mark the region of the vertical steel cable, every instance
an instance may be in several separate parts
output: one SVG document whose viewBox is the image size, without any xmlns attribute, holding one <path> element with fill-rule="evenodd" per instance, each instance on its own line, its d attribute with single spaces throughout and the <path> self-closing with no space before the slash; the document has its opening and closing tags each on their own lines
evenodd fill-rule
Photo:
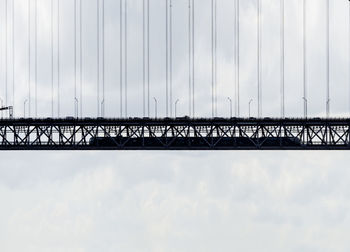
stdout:
<svg viewBox="0 0 350 252">
<path fill-rule="evenodd" d="M 102 117 L 106 116 L 105 115 L 105 2 L 106 1 L 102 0 Z"/>
<path fill-rule="evenodd" d="M 326 96 L 327 94 L 326 109 L 326 116 L 329 117 L 330 113 L 330 5 L 329 0 L 327 0 L 326 5 L 327 3 L 326 10 L 326 45 L 327 49 L 326 56 L 327 60 L 326 58 L 327 72 L 326 70 L 327 85 Z"/>
<path fill-rule="evenodd" d="M 348 30 L 349 28 L 348 34 L 349 32 L 348 36 L 349 34 L 348 48 L 348 52 L 349 56 L 348 54 L 349 60 L 348 58 L 349 63 L 348 61 L 349 65 L 349 84 L 350 82 L 350 1 L 349 3 L 349 10 L 348 10 L 349 12 L 348 23 L 349 21 L 348 26 L 349 24 Z M 350 91 L 349 93 L 349 114 L 350 112 Z M 349 87 L 349 92 L 350 90 L 350 85 Z"/>
<path fill-rule="evenodd" d="M 262 92 L 261 81 L 261 42 L 261 0 L 258 0 L 258 26 L 257 28 L 258 32 L 257 37 L 258 35 L 258 56 L 257 54 L 258 61 L 258 65 L 257 69 L 258 73 L 258 117 L 260 118 L 262 115 L 262 105 L 261 96 Z"/>
<path fill-rule="evenodd" d="M 169 0 L 170 2 L 169 25 L 169 85 L 170 95 L 169 99 L 170 107 L 170 117 L 174 116 L 173 115 L 173 108 L 172 89 L 172 73 L 173 69 L 172 62 L 173 51 L 172 32 L 172 0 Z"/>
<path fill-rule="evenodd" d="M 236 33 L 237 31 L 236 38 L 236 111 L 238 118 L 240 115 L 240 0 L 236 0 Z"/>
<path fill-rule="evenodd" d="M 5 3 L 5 106 L 7 106 L 8 102 L 7 96 L 8 92 L 8 0 L 6 0 Z"/>
<path fill-rule="evenodd" d="M 124 36 L 125 42 L 124 41 L 125 45 L 125 115 L 127 118 L 128 114 L 128 46 L 127 41 L 128 39 L 127 34 L 128 36 L 127 23 L 127 0 L 125 2 L 125 38 Z"/>
<path fill-rule="evenodd" d="M 57 105 L 58 105 L 57 109 L 58 113 L 57 114 L 59 118 L 60 116 L 60 0 L 57 0 L 57 81 L 58 85 L 57 90 Z"/>
<path fill-rule="evenodd" d="M 5 75 L 6 75 L 6 66 L 4 66 L 2 60 L 4 57 L 3 53 L 4 54 L 6 50 L 6 49 L 3 44 L 4 42 L 3 34 L 1 31 L 0 34 L 0 77 L 3 77 L 1 75 L 2 74 L 1 70 L 3 70 Z M 2 12 L 0 12 L 0 28 L 2 31 L 3 27 Z M 2 1 L 0 4 L 0 7 L 1 11 L 4 10 L 6 12 L 2 5 Z M 3 118 L 3 111 L 1 111 L 1 118 Z M 3 105 L 3 102 L 1 102 L 0 106 Z M 2 82 L 2 79 L 0 78 L 0 82 Z M 4 30 L 6 29 L 5 27 Z"/>
<path fill-rule="evenodd" d="M 168 0 L 166 0 L 166 117 L 168 117 L 168 104 L 169 106 L 168 97 L 169 87 L 168 81 L 169 77 L 168 74 L 169 64 L 169 60 L 168 45 L 169 45 L 168 41 L 168 37 L 169 33 L 168 34 L 168 29 L 169 23 L 168 25 L 169 20 L 168 15 Z"/>
<path fill-rule="evenodd" d="M 150 13 L 149 0 L 147 0 L 147 81 L 148 103 L 148 117 L 150 117 Z"/>
<path fill-rule="evenodd" d="M 38 117 L 38 111 L 37 113 L 38 105 L 38 100 L 37 87 L 38 77 L 37 79 L 38 74 L 37 59 L 38 55 L 37 50 L 37 34 L 38 36 L 37 29 L 38 24 L 37 9 L 37 0 L 35 0 L 35 35 L 35 74 L 34 72 L 35 76 L 35 117 Z"/>
<path fill-rule="evenodd" d="M 234 0 L 233 3 L 234 22 L 233 29 L 233 66 L 234 78 L 233 83 L 234 83 L 235 101 L 235 115 L 237 118 L 237 110 L 236 106 L 237 102 L 236 99 L 237 81 L 236 83 L 237 69 L 236 67 L 237 63 L 237 57 L 236 59 L 237 51 L 237 24 L 236 26 L 237 20 L 237 0 Z"/>
<path fill-rule="evenodd" d="M 120 0 L 120 116 L 122 119 L 123 115 L 123 0 Z"/>
<path fill-rule="evenodd" d="M 215 57 L 214 56 L 215 65 L 214 63 L 215 67 L 214 71 L 215 73 L 215 114 L 216 118 L 218 116 L 217 109 L 217 75 L 217 0 L 213 0 L 215 1 L 214 10 L 214 17 L 215 28 L 214 26 L 215 34 L 215 41 L 214 45 L 215 45 L 214 49 L 214 53 Z"/>
<path fill-rule="evenodd" d="M 303 0 L 303 70 L 303 91 L 304 109 L 304 116 L 306 119 L 307 115 L 307 54 L 307 47 L 306 43 L 307 39 L 306 34 L 307 36 L 306 29 L 306 0 Z"/>
<path fill-rule="evenodd" d="M 189 44 L 188 45 L 189 63 L 188 67 L 189 75 L 188 92 L 189 90 L 189 115 L 191 118 L 192 104 L 192 87 L 191 89 L 192 83 L 192 78 L 191 74 L 192 74 L 191 68 L 192 58 L 191 48 L 192 44 L 191 39 L 192 41 L 191 32 L 191 0 L 188 0 L 188 11 L 189 9 L 188 18 L 188 39 Z"/>
<path fill-rule="evenodd" d="M 97 117 L 101 116 L 100 115 L 100 1 L 98 0 L 96 0 L 97 8 L 96 7 L 97 13 L 97 30 L 96 34 L 97 58 L 97 84 L 96 82 L 97 88 Z"/>
<path fill-rule="evenodd" d="M 195 27 L 194 23 L 195 19 L 195 0 L 192 0 L 192 111 L 192 117 L 195 117 Z"/>
<path fill-rule="evenodd" d="M 143 117 L 145 117 L 146 111 L 146 96 L 145 98 L 146 92 L 146 55 L 146 49 L 145 42 L 146 44 L 145 31 L 146 22 L 145 6 L 145 0 L 143 0 L 143 7 L 142 5 L 143 11 L 143 24 L 142 22 L 143 28 L 142 26 L 143 30 L 143 67 Z"/>
<path fill-rule="evenodd" d="M 54 117 L 54 39 L 53 30 L 54 32 L 53 17 L 54 13 L 53 9 L 53 1 L 55 0 L 51 0 L 51 38 L 51 116 Z"/>
<path fill-rule="evenodd" d="M 284 0 L 281 0 L 280 3 L 281 12 L 280 16 L 281 20 L 280 25 L 281 25 L 280 29 L 281 43 L 280 51 L 281 55 L 281 75 L 280 73 L 281 81 L 281 90 L 280 88 L 281 96 L 281 117 L 284 118 L 285 116 L 285 17 Z"/>
<path fill-rule="evenodd" d="M 31 0 L 28 0 L 28 102 L 29 110 L 28 108 L 29 117 L 31 117 L 31 85 L 30 80 L 31 82 L 31 35 L 30 37 L 31 31 L 31 10 L 31 3 L 30 5 Z"/>
<path fill-rule="evenodd" d="M 82 38 L 83 40 L 82 33 L 82 14 L 83 16 L 82 7 L 82 1 L 84 0 L 80 0 L 79 11 L 79 42 L 80 54 L 79 52 L 80 62 L 79 67 L 80 67 L 79 71 L 80 71 L 80 109 L 80 115 L 82 118 L 83 114 L 83 49 Z"/>
<path fill-rule="evenodd" d="M 12 97 L 13 115 L 14 117 L 15 97 L 15 34 L 15 0 L 13 0 L 12 3 L 12 61 L 13 65 L 12 70 Z"/>
<path fill-rule="evenodd" d="M 211 0 L 211 41 L 212 46 L 211 51 L 212 56 L 211 63 L 212 67 L 211 71 L 212 77 L 212 117 L 214 117 L 215 116 L 214 111 L 215 111 L 214 106 L 214 0 Z"/>
<path fill-rule="evenodd" d="M 74 104 L 74 109 L 75 117 L 78 117 L 77 104 L 77 0 L 74 0 Z"/>
</svg>

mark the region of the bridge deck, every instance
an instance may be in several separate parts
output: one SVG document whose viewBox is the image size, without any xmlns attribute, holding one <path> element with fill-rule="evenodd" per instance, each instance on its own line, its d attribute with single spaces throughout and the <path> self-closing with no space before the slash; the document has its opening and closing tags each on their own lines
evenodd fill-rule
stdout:
<svg viewBox="0 0 350 252">
<path fill-rule="evenodd" d="M 117 119 L 95 118 L 88 118 L 78 119 L 72 118 L 56 119 L 52 118 L 42 119 L 0 119 L 0 150 L 350 150 L 350 118 L 328 119 L 315 118 L 305 119 L 297 119 L 289 118 L 283 119 L 265 118 L 261 119 L 251 118 L 247 119 L 239 118 L 232 118 L 194 119 L 185 117 L 173 119 L 167 118 L 160 119 L 140 118 Z"/>
</svg>

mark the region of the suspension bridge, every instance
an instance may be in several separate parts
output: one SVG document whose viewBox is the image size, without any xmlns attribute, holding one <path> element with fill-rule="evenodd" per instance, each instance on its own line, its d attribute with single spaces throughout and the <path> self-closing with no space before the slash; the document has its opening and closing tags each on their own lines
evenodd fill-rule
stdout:
<svg viewBox="0 0 350 252">
<path fill-rule="evenodd" d="M 36 0 L 1 0 L 1 90 L 0 150 L 350 150 L 350 119 L 344 114 L 331 115 L 332 91 L 340 88 L 336 85 L 332 88 L 332 54 L 331 17 L 335 17 L 335 2 L 327 0 L 317 2 L 324 23 L 320 29 L 324 43 L 323 54 L 315 62 L 325 62 L 321 72 L 324 77 L 324 96 L 321 103 L 325 113 L 320 112 L 310 115 L 311 62 L 310 55 L 313 47 L 308 18 L 315 6 L 310 0 L 290 2 L 283 0 L 226 1 L 210 0 L 201 2 L 194 0 L 175 1 L 169 0 L 152 2 L 148 0 L 120 1 L 97 0 L 91 1 L 73 0 L 64 2 L 59 0 L 44 1 Z M 288 29 L 299 34 L 301 46 L 296 49 L 300 56 L 300 87 L 301 93 L 296 102 L 287 104 L 287 76 L 296 75 L 294 70 L 287 69 L 289 33 Z M 279 79 L 274 87 L 280 91 L 272 95 L 274 104 L 270 107 L 277 108 L 278 114 L 265 114 L 262 106 L 268 102 L 263 96 L 269 89 L 264 78 L 266 37 L 276 37 L 278 56 L 271 62 L 274 66 L 273 72 Z M 279 24 L 270 28 L 270 34 L 265 36 L 268 16 L 272 9 Z M 343 22 L 350 34 L 350 2 L 338 0 L 338 8 L 348 8 L 348 23 Z M 226 42 L 231 50 L 230 63 L 223 63 L 222 47 Z M 300 21 L 299 25 L 293 21 L 293 29 L 286 10 L 293 7 L 300 15 L 291 17 Z M 288 116 L 288 109 L 294 109 L 302 104 L 302 116 Z M 257 79 L 247 81 L 247 73 L 253 72 Z M 253 39 L 242 38 L 245 32 L 254 35 Z M 350 54 L 346 73 L 350 73 Z M 230 74 L 221 70 L 228 66 Z M 244 44 L 253 41 L 250 49 Z M 349 83 L 344 74 L 339 77 Z M 350 39 L 344 39 L 350 46 Z M 252 51 L 256 52 L 255 56 L 250 56 Z"/>
</svg>

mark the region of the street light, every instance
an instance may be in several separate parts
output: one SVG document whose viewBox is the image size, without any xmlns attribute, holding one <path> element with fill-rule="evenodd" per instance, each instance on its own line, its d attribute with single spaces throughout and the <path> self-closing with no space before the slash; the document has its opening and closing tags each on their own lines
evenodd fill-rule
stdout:
<svg viewBox="0 0 350 252">
<path fill-rule="evenodd" d="M 229 100 L 230 104 L 230 118 L 232 118 L 232 99 L 229 97 L 226 98 Z"/>
<path fill-rule="evenodd" d="M 24 119 L 26 116 L 26 104 L 28 101 L 28 99 L 25 99 L 24 104 Z"/>
<path fill-rule="evenodd" d="M 307 112 L 308 114 L 307 107 L 307 102 L 308 102 L 306 98 L 304 97 L 301 98 L 304 100 L 304 117 L 307 118 Z"/>
<path fill-rule="evenodd" d="M 4 99 L 0 98 L 1 104 L 1 109 L 3 106 L 3 100 Z M 1 118 L 3 118 L 3 111 L 1 111 Z"/>
<path fill-rule="evenodd" d="M 79 114 L 78 116 L 78 100 L 75 96 L 74 100 L 75 98 L 75 114 L 78 119 Z"/>
<path fill-rule="evenodd" d="M 179 101 L 179 100 L 178 98 L 175 102 L 175 118 L 177 118 L 177 105 Z"/>
<path fill-rule="evenodd" d="M 253 101 L 253 99 L 250 99 L 249 104 L 249 119 L 251 116 L 251 104 Z"/>
<path fill-rule="evenodd" d="M 326 114 L 327 118 L 329 118 L 330 114 L 330 99 L 328 99 L 326 103 L 326 109 L 327 107 L 326 111 L 327 109 Z"/>
<path fill-rule="evenodd" d="M 154 96 L 153 98 L 155 102 L 155 118 L 157 118 L 157 100 Z"/>
<path fill-rule="evenodd" d="M 103 99 L 101 103 L 101 116 L 104 117 L 105 109 L 104 104 L 105 106 L 105 100 Z"/>
</svg>

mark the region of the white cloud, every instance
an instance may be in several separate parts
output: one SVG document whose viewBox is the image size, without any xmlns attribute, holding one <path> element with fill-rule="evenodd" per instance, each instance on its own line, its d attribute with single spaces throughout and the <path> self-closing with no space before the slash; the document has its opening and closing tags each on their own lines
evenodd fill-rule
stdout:
<svg viewBox="0 0 350 252">
<path fill-rule="evenodd" d="M 49 164 L 43 169 L 34 166 L 28 167 L 24 165 L 37 157 L 47 161 L 54 159 L 55 153 L 46 153 L 46 157 L 33 153 L 16 162 L 19 168 L 16 172 L 7 167 L 1 167 L 1 173 L 15 173 L 20 182 L 16 184 L 1 182 L 0 191 L 2 202 L 0 212 L 0 248 L 4 251 L 19 251 L 25 249 L 31 251 L 93 251 L 97 249 L 107 251 L 211 251 L 215 250 L 226 251 L 238 250 L 243 251 L 346 251 L 350 248 L 345 235 L 349 230 L 349 194 L 347 190 L 350 175 L 345 164 L 349 161 L 344 152 L 323 153 L 321 159 L 318 152 L 304 153 L 298 152 L 263 152 L 171 153 L 150 152 L 148 156 L 141 152 L 103 153 L 78 153 L 73 154 L 61 153 L 61 158 L 70 157 L 59 164 Z M 9 153 L 1 156 L 11 160 L 17 153 Z M 29 175 L 40 173 L 40 180 Z M 70 176 L 64 175 L 69 167 Z"/>
</svg>

